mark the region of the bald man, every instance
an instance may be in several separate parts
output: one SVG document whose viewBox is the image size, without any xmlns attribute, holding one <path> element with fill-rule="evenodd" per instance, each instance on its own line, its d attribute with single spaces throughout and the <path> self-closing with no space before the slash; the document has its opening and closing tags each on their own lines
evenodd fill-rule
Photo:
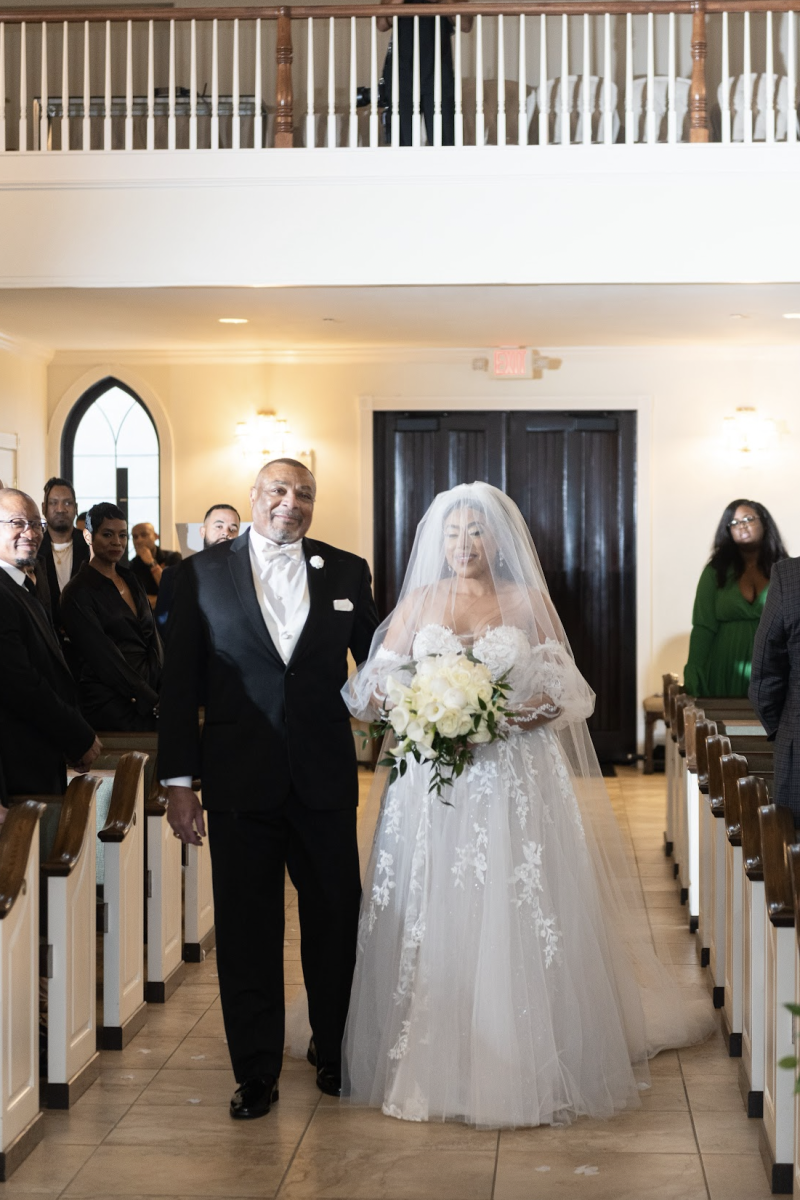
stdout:
<svg viewBox="0 0 800 1200">
<path fill-rule="evenodd" d="M 130 569 L 145 589 L 151 608 L 155 608 L 163 570 L 167 567 L 175 566 L 182 561 L 181 553 L 162 550 L 158 544 L 159 536 L 152 523 L 144 522 L 133 526 L 131 534 L 135 555 L 130 564 Z"/>
</svg>

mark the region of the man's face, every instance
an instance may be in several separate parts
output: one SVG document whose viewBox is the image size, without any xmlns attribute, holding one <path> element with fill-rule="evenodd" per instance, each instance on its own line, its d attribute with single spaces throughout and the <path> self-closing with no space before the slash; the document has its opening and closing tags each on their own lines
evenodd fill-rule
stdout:
<svg viewBox="0 0 800 1200">
<path fill-rule="evenodd" d="M 154 555 L 156 548 L 158 537 L 153 525 L 149 523 L 140 523 L 133 527 L 131 534 L 134 550 L 137 554 L 140 549 L 149 549 Z"/>
<path fill-rule="evenodd" d="M 253 524 L 257 532 L 279 544 L 293 543 L 304 536 L 312 521 L 315 497 L 315 480 L 307 470 L 278 463 L 269 466 L 261 471 L 250 494 Z"/>
<path fill-rule="evenodd" d="M 0 500 L 0 560 L 24 570 L 28 567 L 33 567 L 42 542 L 43 532 L 39 511 L 35 503 L 31 500 L 25 501 L 17 497 L 12 497 L 6 501 Z M 22 525 L 31 521 L 35 522 L 34 527 L 17 528 L 14 522 L 18 522 Z"/>
<path fill-rule="evenodd" d="M 207 549 L 223 541 L 236 539 L 240 530 L 240 521 L 238 516 L 233 510 L 225 508 L 213 509 L 207 520 L 200 528 L 200 534 L 203 540 L 204 548 Z"/>
<path fill-rule="evenodd" d="M 64 533 L 72 529 L 76 514 L 77 506 L 70 489 L 63 486 L 57 485 L 52 488 L 48 494 L 44 516 L 51 532 Z"/>
</svg>

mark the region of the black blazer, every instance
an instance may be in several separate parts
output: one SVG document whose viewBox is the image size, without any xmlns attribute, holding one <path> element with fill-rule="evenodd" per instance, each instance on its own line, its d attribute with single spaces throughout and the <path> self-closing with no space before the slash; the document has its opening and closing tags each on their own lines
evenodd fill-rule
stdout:
<svg viewBox="0 0 800 1200">
<path fill-rule="evenodd" d="M 61 631 L 60 602 L 60 590 L 56 570 L 51 538 L 49 532 L 45 532 L 37 560 L 44 566 L 50 598 L 51 612 L 54 625 L 57 631 Z M 83 563 L 88 563 L 90 559 L 90 550 L 81 531 L 73 529 L 72 534 L 73 553 L 70 579 L 75 577 Z"/>
<path fill-rule="evenodd" d="M 82 710 L 98 729 L 125 730 L 155 727 L 154 708 L 158 702 L 163 656 L 162 646 L 145 592 L 130 570 L 118 564 L 117 570 L 130 589 L 137 608 L 134 614 L 112 581 L 87 564 L 64 589 L 61 606 L 62 620 L 79 663 L 79 693 Z"/>
<path fill-rule="evenodd" d="M 65 662 L 48 614 L 43 606 L 0 568 L 0 758 L 0 788 L 5 787 L 4 801 L 9 795 L 28 793 L 56 794 L 64 792 L 66 785 L 65 761 L 78 761 L 88 750 L 94 741 L 94 731 L 79 711 L 76 686 Z"/>
<path fill-rule="evenodd" d="M 784 559 L 772 568 L 769 591 L 754 642 L 749 697 L 770 739 L 774 740 L 775 802 L 793 809 L 796 825 L 800 827 L 800 558 Z"/>
<path fill-rule="evenodd" d="M 347 650 L 359 663 L 366 658 L 378 620 L 366 561 L 322 542 L 304 538 L 310 606 L 308 617 L 288 665 L 283 662 L 267 630 L 252 578 L 248 532 L 185 560 L 180 569 L 168 628 L 159 722 L 159 777 L 200 776 L 205 807 L 211 810 L 268 811 L 283 805 L 291 793 L 310 809 L 340 809 L 358 805 L 355 747 L 347 709 L 339 692 L 347 680 Z M 198 708 L 205 703 L 205 720 L 201 736 L 198 724 Z M 334 600 L 351 601 L 349 612 L 334 608 Z M 314 555 L 324 560 L 321 568 L 310 565 Z"/>
</svg>

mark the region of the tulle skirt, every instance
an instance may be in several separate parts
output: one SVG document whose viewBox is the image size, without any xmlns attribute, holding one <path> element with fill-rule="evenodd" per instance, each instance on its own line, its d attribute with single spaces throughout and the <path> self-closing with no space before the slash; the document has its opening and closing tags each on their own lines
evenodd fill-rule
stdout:
<svg viewBox="0 0 800 1200">
<path fill-rule="evenodd" d="M 380 1107 L 388 1115 L 410 1120 L 458 1119 L 482 1127 L 566 1124 L 581 1115 L 604 1117 L 639 1104 L 639 1090 L 648 1086 L 647 1057 L 665 1046 L 699 1040 L 714 1027 L 711 1006 L 703 996 L 687 997 L 655 957 L 645 925 L 631 936 L 629 915 L 615 904 L 616 884 L 604 877 L 604 854 L 596 848 L 556 734 L 544 728 L 478 749 L 473 765 L 446 792 L 447 805 L 428 791 L 429 768 L 415 764 L 385 793 L 367 873 L 359 929 L 358 955 L 343 1052 L 343 1096 L 353 1103 Z"/>
</svg>

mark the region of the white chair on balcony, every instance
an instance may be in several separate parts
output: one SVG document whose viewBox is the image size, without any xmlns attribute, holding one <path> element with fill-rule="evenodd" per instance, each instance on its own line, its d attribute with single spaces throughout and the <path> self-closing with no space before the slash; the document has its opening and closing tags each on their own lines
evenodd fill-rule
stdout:
<svg viewBox="0 0 800 1200">
<path fill-rule="evenodd" d="M 653 81 L 653 106 L 655 118 L 655 141 L 668 141 L 668 76 L 656 75 Z M 633 86 L 634 142 L 647 142 L 647 133 L 648 80 L 645 75 L 633 79 Z M 688 115 L 689 91 L 691 82 L 688 78 L 675 77 L 676 141 L 688 141 L 688 132 L 686 126 Z"/>
<path fill-rule="evenodd" d="M 620 118 L 617 110 L 618 100 L 618 88 L 613 81 L 592 74 L 589 80 L 589 107 L 591 115 L 591 143 L 602 143 L 605 139 L 604 124 L 607 87 L 609 90 L 609 104 L 612 114 L 612 141 L 616 142 L 620 128 Z M 569 142 L 574 143 L 583 143 L 584 97 L 584 75 L 569 75 L 567 79 L 569 123 Z M 548 139 L 550 143 L 560 144 L 562 140 L 562 93 L 563 77 L 547 80 L 543 102 L 548 115 Z M 541 86 L 528 100 L 529 141 L 538 141 L 538 117 L 542 100 Z"/>
<path fill-rule="evenodd" d="M 793 111 L 793 119 L 797 121 L 797 97 L 789 98 L 787 76 L 775 74 L 772 78 L 772 94 L 768 96 L 768 76 L 764 73 L 750 73 L 750 90 L 753 119 L 753 141 L 766 141 L 767 113 L 770 101 L 775 113 L 775 140 L 786 140 L 789 109 Z M 745 138 L 745 120 L 746 104 L 744 75 L 730 77 L 728 96 L 731 119 L 731 141 L 743 142 Z M 717 94 L 721 114 L 724 109 L 725 87 L 724 82 L 719 85 Z"/>
</svg>

